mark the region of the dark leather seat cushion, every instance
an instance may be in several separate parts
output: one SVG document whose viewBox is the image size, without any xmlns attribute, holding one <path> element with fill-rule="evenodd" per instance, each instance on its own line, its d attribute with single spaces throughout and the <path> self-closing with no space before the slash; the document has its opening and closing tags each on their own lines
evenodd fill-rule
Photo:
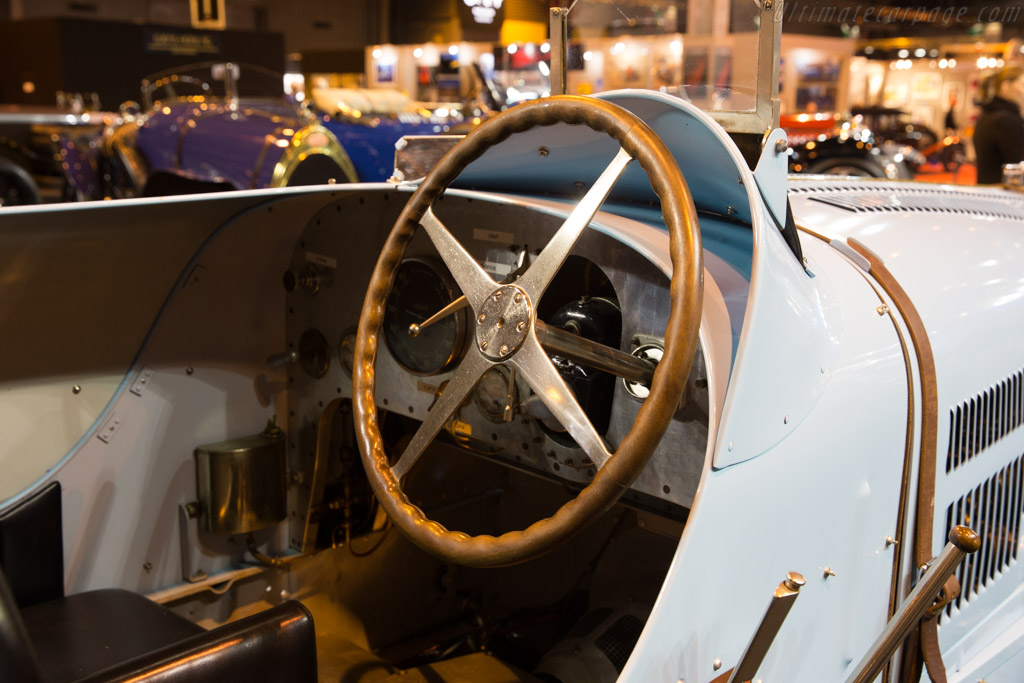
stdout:
<svg viewBox="0 0 1024 683">
<path fill-rule="evenodd" d="M 203 628 L 142 596 L 126 590 L 109 589 L 86 592 L 31 606 L 22 610 L 21 617 L 37 653 L 43 680 L 60 682 L 76 680 L 124 661 L 205 632 Z"/>
<path fill-rule="evenodd" d="M 305 606 L 293 599 L 256 614 L 202 633 L 96 673 L 78 683 L 226 683 L 230 681 L 258 681 L 262 683 L 318 683 L 318 673 L 315 632 L 312 616 Z"/>
</svg>

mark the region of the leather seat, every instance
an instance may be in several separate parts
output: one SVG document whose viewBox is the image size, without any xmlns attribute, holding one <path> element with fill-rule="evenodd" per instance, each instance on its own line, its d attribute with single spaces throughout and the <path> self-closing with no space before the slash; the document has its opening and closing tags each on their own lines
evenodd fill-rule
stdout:
<svg viewBox="0 0 1024 683">
<path fill-rule="evenodd" d="M 0 570 L 0 681 L 32 683 L 170 682 L 221 683 L 230 680 L 248 680 L 316 683 L 317 675 L 315 637 L 312 616 L 298 601 L 288 601 L 250 617 L 207 631 L 170 610 L 130 591 L 115 589 L 86 592 L 33 605 L 20 612 Z"/>
<path fill-rule="evenodd" d="M 56 481 L 0 514 L 0 683 L 63 683 L 71 681 L 177 681 L 221 683 L 232 680 L 317 682 L 317 666 L 313 618 L 300 602 L 289 601 L 252 616 L 209 631 L 138 594 L 122 589 L 99 590 L 64 596 L 60 485 Z"/>
</svg>

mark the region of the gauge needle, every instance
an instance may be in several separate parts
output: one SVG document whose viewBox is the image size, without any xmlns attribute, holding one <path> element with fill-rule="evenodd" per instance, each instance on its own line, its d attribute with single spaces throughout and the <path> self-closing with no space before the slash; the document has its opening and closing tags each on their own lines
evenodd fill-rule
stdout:
<svg viewBox="0 0 1024 683">
<path fill-rule="evenodd" d="M 427 327 L 435 323 L 439 320 L 467 306 L 468 302 L 464 294 L 443 308 L 426 320 L 419 324 L 414 323 L 409 326 L 408 332 L 411 337 L 418 337 L 422 329 Z"/>
<path fill-rule="evenodd" d="M 423 329 L 437 322 L 443 318 L 467 306 L 468 302 L 464 294 L 456 299 L 433 315 L 424 321 L 418 324 L 414 323 L 409 326 L 408 332 L 411 337 L 416 338 Z M 527 251 L 525 247 L 517 260 L 517 267 L 501 283 L 506 284 L 518 278 L 525 270 L 529 265 L 526 257 Z"/>
<path fill-rule="evenodd" d="M 511 422 L 514 417 L 514 403 L 516 370 L 514 366 L 508 366 L 508 384 L 506 400 L 503 413 L 503 418 L 505 422 Z"/>
</svg>

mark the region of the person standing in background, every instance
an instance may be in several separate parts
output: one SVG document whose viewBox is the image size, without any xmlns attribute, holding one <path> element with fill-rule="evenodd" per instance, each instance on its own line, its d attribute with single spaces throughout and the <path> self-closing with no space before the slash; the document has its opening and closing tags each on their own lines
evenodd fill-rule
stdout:
<svg viewBox="0 0 1024 683">
<path fill-rule="evenodd" d="M 958 129 L 955 113 L 956 108 L 958 103 L 955 91 L 951 91 L 948 101 L 948 108 L 945 116 L 944 125 L 947 135 L 955 133 Z"/>
<path fill-rule="evenodd" d="M 1006 66 L 983 81 L 979 90 L 982 113 L 976 124 L 974 136 L 978 184 L 1002 183 L 1003 164 L 1021 162 L 1024 158 L 1024 118 L 1021 113 L 1021 107 L 1024 103 L 1024 66 L 1014 64 Z"/>
</svg>

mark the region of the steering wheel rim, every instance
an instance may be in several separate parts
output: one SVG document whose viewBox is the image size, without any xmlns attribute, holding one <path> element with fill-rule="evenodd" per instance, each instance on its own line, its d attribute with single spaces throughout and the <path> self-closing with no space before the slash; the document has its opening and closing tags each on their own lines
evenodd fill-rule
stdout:
<svg viewBox="0 0 1024 683">
<path fill-rule="evenodd" d="M 677 164 L 655 133 L 635 115 L 609 102 L 585 97 L 557 96 L 524 103 L 484 122 L 448 153 L 421 183 L 400 215 L 382 249 L 366 293 L 356 337 L 353 378 L 354 417 L 363 465 L 377 498 L 395 525 L 419 547 L 449 562 L 470 566 L 501 566 L 524 561 L 547 552 L 594 521 L 621 497 L 645 466 L 660 441 L 680 401 L 697 345 L 703 290 L 703 261 L 694 203 Z M 649 395 L 638 411 L 633 427 L 599 469 L 591 482 L 552 516 L 533 523 L 524 530 L 477 536 L 450 530 L 429 518 L 403 493 L 400 480 L 411 464 L 402 467 L 406 454 L 392 467 L 385 452 L 377 422 L 374 367 L 387 297 L 397 268 L 417 227 L 423 226 L 445 256 L 433 229 L 439 227 L 459 251 L 461 247 L 432 214 L 433 203 L 466 166 L 491 147 L 515 133 L 558 123 L 582 124 L 611 136 L 621 145 L 617 161 L 624 153 L 640 162 L 661 202 L 663 214 L 669 233 L 673 273 L 669 287 L 671 303 L 666 329 L 664 354 L 655 371 Z M 522 278 L 526 280 L 576 214 L 576 208 Z M 587 226 L 612 187 L 609 183 L 572 240 Z M 534 311 L 521 352 L 536 341 Z M 481 292 L 463 289 L 476 315 Z M 453 375 L 452 383 L 476 352 L 471 348 Z M 530 291 L 538 301 L 550 279 Z M 588 199 L 615 164 L 614 160 L 583 201 Z M 484 273 L 475 262 L 458 265 Z M 443 393 L 432 409 L 442 411 Z M 425 448 L 441 428 L 426 436 Z M 463 400 L 452 389 L 455 406 Z M 503 287 L 483 274 L 496 290 Z M 613 184 L 629 159 L 615 172 Z M 497 362 L 485 359 L 484 370 Z M 564 259 L 572 245 L 562 246 Z M 425 422 L 439 422 L 429 414 Z"/>
</svg>

